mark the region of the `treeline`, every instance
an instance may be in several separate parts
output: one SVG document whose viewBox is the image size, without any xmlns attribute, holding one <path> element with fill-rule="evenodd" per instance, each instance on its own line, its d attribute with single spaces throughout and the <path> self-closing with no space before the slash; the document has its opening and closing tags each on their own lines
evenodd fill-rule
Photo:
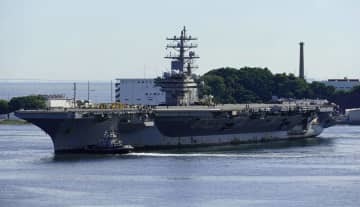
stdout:
<svg viewBox="0 0 360 207">
<path fill-rule="evenodd" d="M 273 96 L 284 98 L 288 98 L 301 99 L 305 98 L 314 99 L 327 99 L 338 104 L 343 108 L 358 107 L 360 106 L 360 87 L 354 88 L 351 92 L 335 91 L 334 87 L 326 85 L 320 82 L 316 82 L 308 83 L 304 80 L 296 77 L 292 74 L 288 74 L 284 73 L 280 74 L 274 74 L 266 68 L 248 67 L 238 69 L 232 68 L 223 68 L 212 70 L 202 76 L 199 80 L 205 84 L 200 84 L 200 94 L 205 95 L 213 95 L 215 103 L 242 103 L 263 102 L 267 102 L 271 101 Z"/>
<path fill-rule="evenodd" d="M 32 96 L 15 97 L 10 100 L 11 101 L 4 100 L 0 100 L 0 114 L 7 114 L 15 111 L 21 109 L 31 110 L 40 109 L 45 109 L 46 107 L 46 101 L 44 97 L 43 96 L 35 95 L 30 95 Z"/>
<path fill-rule="evenodd" d="M 352 90 L 348 92 L 340 91 L 336 93 L 332 96 L 330 100 L 335 103 L 339 105 L 342 109 L 353 108 L 360 108 L 360 86 L 357 86 L 352 89 Z"/>
</svg>

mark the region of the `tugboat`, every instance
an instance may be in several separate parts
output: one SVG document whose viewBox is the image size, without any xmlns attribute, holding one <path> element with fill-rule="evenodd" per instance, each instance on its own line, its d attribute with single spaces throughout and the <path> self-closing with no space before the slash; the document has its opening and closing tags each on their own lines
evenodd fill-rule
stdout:
<svg viewBox="0 0 360 207">
<path fill-rule="evenodd" d="M 113 130 L 108 130 L 104 132 L 104 134 L 103 138 L 99 139 L 98 143 L 95 145 L 88 145 L 85 150 L 85 152 L 91 153 L 102 154 L 126 154 L 130 152 L 134 149 L 131 145 L 123 145 L 122 141 L 118 138 L 117 133 Z"/>
</svg>

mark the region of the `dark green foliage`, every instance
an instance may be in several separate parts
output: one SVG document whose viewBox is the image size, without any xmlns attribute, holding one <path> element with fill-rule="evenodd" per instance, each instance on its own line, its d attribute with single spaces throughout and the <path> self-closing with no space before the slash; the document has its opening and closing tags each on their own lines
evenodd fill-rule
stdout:
<svg viewBox="0 0 360 207">
<path fill-rule="evenodd" d="M 251 68 L 244 68 L 240 70 L 232 68 L 220 68 L 222 69 L 213 70 L 204 75 L 202 79 L 205 83 L 205 89 L 204 94 L 209 94 L 213 95 L 216 103 L 239 103 L 258 102 L 264 99 L 270 99 L 271 95 L 270 90 L 268 90 L 270 86 L 265 83 L 270 80 L 272 73 L 266 69 L 265 70 L 259 69 L 252 70 Z"/>
<path fill-rule="evenodd" d="M 360 94 L 360 86 L 355 86 L 351 91 L 351 93 L 358 94 Z"/>
<path fill-rule="evenodd" d="M 267 68 L 257 68 L 245 67 L 240 69 L 230 68 L 222 68 L 210 71 L 202 77 L 205 83 L 205 89 L 204 94 L 210 94 L 214 95 L 215 101 L 219 103 L 238 103 L 261 102 L 265 102 L 270 101 L 272 96 L 291 98 L 307 97 L 311 94 L 309 86 L 304 80 L 296 78 L 293 74 L 277 74 L 273 75 Z"/>
<path fill-rule="evenodd" d="M 215 102 L 219 102 L 227 99 L 226 97 L 227 95 L 225 90 L 226 86 L 225 87 L 224 79 L 220 76 L 213 75 L 203 76 L 203 80 L 205 83 L 205 85 L 203 89 L 203 94 L 210 94 L 214 96 Z"/>
<path fill-rule="evenodd" d="M 309 98 L 311 93 L 311 89 L 309 85 L 302 79 L 300 79 L 291 74 L 288 75 L 284 73 L 282 74 L 275 74 L 273 77 L 274 86 L 272 89 L 272 93 L 277 96 L 279 97 L 290 98 L 305 98 L 305 97 Z"/>
<path fill-rule="evenodd" d="M 310 91 L 310 97 L 312 98 L 329 99 L 335 94 L 335 88 L 331 86 L 326 86 L 322 83 L 316 82 L 311 82 L 313 83 L 309 84 L 311 90 Z"/>
<path fill-rule="evenodd" d="M 301 99 L 305 98 L 316 99 L 327 99 L 338 104 L 343 108 L 347 108 L 350 106 L 360 106 L 360 86 L 355 88 L 350 92 L 335 91 L 335 87 L 323 85 L 323 83 L 317 82 L 308 83 L 304 80 L 296 77 L 292 74 L 288 74 L 284 73 L 280 74 L 272 74 L 271 71 L 266 68 L 257 68 L 245 67 L 240 69 L 230 68 L 222 68 L 210 71 L 202 76 L 201 80 L 205 83 L 201 88 L 200 94 L 209 95 L 209 94 L 213 95 L 216 103 L 239 103 L 262 102 L 269 102 L 272 96 L 287 98 Z"/>
<path fill-rule="evenodd" d="M 333 102 L 341 106 L 342 109 L 351 108 L 360 108 L 360 86 L 355 86 L 351 91 L 347 92 L 342 91 L 338 91 L 329 99 Z"/>
<path fill-rule="evenodd" d="M 41 96 L 35 95 L 30 95 L 32 96 L 16 97 L 12 98 L 9 103 L 9 110 L 12 112 L 21 109 L 29 110 L 42 109 L 46 108 L 45 98 Z"/>
<path fill-rule="evenodd" d="M 5 114 L 9 113 L 9 110 L 8 101 L 4 100 L 1 100 L 0 98 L 0 114 Z"/>
</svg>

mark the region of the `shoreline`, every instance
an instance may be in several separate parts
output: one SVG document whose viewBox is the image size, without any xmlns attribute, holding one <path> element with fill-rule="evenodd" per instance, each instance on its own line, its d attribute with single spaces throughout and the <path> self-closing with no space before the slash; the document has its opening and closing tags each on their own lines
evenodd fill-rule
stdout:
<svg viewBox="0 0 360 207">
<path fill-rule="evenodd" d="M 2 119 L 4 120 L 0 120 L 0 125 L 25 125 L 30 124 L 30 123 L 24 120 L 18 119 L 20 120 L 12 119 Z"/>
</svg>

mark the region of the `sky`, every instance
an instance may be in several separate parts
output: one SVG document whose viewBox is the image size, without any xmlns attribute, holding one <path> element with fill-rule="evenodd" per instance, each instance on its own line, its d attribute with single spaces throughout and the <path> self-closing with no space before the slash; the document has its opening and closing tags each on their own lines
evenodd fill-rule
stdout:
<svg viewBox="0 0 360 207">
<path fill-rule="evenodd" d="M 168 53 L 165 49 L 166 42 L 165 38 L 178 35 L 184 25 L 191 35 L 199 38 L 197 42 L 200 46 L 195 52 L 201 57 L 198 61 L 199 68 L 193 72 L 203 74 L 212 69 L 229 66 L 237 68 L 248 66 L 267 67 L 274 73 L 291 73 L 298 74 L 299 58 L 299 41 L 305 42 L 305 74 L 308 79 L 323 80 L 330 78 L 360 78 L 360 0 L 304 0 L 300 1 L 278 0 L 223 0 L 219 1 L 205 0 L 184 0 L 180 1 L 158 0 L 56 0 L 0 0 L 0 80 L 109 80 L 119 78 L 152 78 L 160 75 L 171 67 L 169 61 L 163 58 Z"/>
</svg>

